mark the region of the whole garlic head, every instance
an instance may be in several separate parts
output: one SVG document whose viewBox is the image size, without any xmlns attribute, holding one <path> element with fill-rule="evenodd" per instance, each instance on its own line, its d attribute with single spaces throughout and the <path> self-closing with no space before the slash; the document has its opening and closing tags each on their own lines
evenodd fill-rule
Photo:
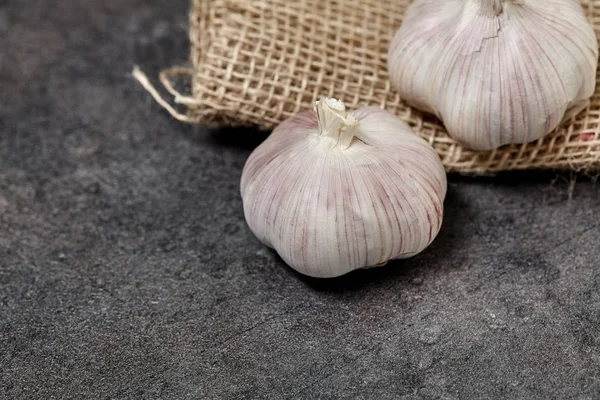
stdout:
<svg viewBox="0 0 600 400">
<path fill-rule="evenodd" d="M 347 114 L 343 102 L 333 99 L 323 99 L 316 103 L 314 112 L 301 113 L 283 122 L 250 156 L 244 168 L 241 181 L 241 191 L 246 219 L 252 231 L 264 244 L 275 249 L 287 264 L 303 274 L 315 277 L 336 277 L 360 268 L 382 265 L 389 260 L 413 256 L 425 249 L 436 236 L 441 226 L 446 185 L 445 171 L 438 156 L 429 144 L 414 134 L 406 124 L 388 112 L 372 106 Z"/>
<path fill-rule="evenodd" d="M 440 118 L 451 136 L 471 148 L 482 150 L 493 149 L 505 144 L 530 142 L 544 136 L 556 128 L 563 118 L 571 117 L 585 107 L 588 98 L 594 93 L 598 51 L 598 43 L 592 27 L 586 19 L 579 0 L 415 0 L 407 10 L 401 27 L 392 40 L 388 56 L 388 68 L 392 84 L 407 102 Z"/>
</svg>

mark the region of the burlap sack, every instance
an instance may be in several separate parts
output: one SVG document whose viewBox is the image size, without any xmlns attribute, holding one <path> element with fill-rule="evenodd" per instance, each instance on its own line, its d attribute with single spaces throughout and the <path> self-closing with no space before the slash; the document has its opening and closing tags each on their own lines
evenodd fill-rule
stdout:
<svg viewBox="0 0 600 400">
<path fill-rule="evenodd" d="M 177 102 L 187 107 L 187 113 L 183 116 L 165 102 L 160 101 L 174 116 L 183 121 L 212 125 L 252 125 L 270 129 L 297 112 L 311 109 L 314 101 L 323 96 L 341 98 L 351 110 L 361 106 L 377 105 L 399 116 L 436 149 L 448 171 L 483 173 L 507 170 L 542 168 L 593 172 L 600 171 L 600 83 L 587 109 L 545 138 L 526 145 L 511 145 L 489 152 L 477 152 L 463 148 L 448 136 L 439 121 L 405 105 L 390 84 L 386 70 L 386 56 L 389 42 L 400 24 L 410 0 L 194 0 L 191 16 L 192 69 L 172 69 L 162 73 L 161 81 Z M 582 4 L 597 33 L 600 34 L 600 0 L 583 0 Z M 172 75 L 191 74 L 192 95 L 183 95 L 177 92 L 171 83 Z"/>
</svg>

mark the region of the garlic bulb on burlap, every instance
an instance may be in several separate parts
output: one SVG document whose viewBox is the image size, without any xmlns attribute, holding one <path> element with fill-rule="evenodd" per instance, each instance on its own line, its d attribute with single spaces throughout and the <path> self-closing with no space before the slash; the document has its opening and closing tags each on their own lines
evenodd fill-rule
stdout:
<svg viewBox="0 0 600 400">
<path fill-rule="evenodd" d="M 241 181 L 241 191 L 246 219 L 252 231 L 266 245 L 275 249 L 287 264 L 303 274 L 315 277 L 336 277 L 357 269 L 381 265 L 389 260 L 414 256 L 428 246 L 438 233 L 442 221 L 443 203 L 446 192 L 446 175 L 439 157 L 428 143 L 414 134 L 408 125 L 384 110 L 372 106 L 347 114 L 343 102 L 333 99 L 322 99 L 315 104 L 315 112 L 301 113 L 283 122 L 250 156 L 244 168 Z"/>
<path fill-rule="evenodd" d="M 588 99 L 594 92 L 598 50 L 597 38 L 583 11 L 579 0 L 415 0 L 407 10 L 401 27 L 392 40 L 388 56 L 388 68 L 393 86 L 409 104 L 438 116 L 443 122 L 450 135 L 468 147 L 484 150 L 493 149 L 505 144 L 530 142 L 544 136 L 557 127 L 561 120 L 572 116 L 584 108 Z"/>
</svg>

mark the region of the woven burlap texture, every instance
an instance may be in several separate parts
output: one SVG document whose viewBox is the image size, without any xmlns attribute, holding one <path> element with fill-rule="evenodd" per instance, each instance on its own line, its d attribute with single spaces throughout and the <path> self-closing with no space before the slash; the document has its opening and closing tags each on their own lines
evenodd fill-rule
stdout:
<svg viewBox="0 0 600 400">
<path fill-rule="evenodd" d="M 600 171 L 600 83 L 588 107 L 577 116 L 546 137 L 530 144 L 505 146 L 494 151 L 480 152 L 468 150 L 449 137 L 438 120 L 406 105 L 391 86 L 386 69 L 388 44 L 399 26 L 410 0 L 339 0 L 333 1 L 311 0 L 194 0 L 191 13 L 192 70 L 168 70 L 161 79 L 179 103 L 187 106 L 187 116 L 182 120 L 211 125 L 254 125 L 268 130 L 298 112 L 311 109 L 314 101 L 324 96 L 340 98 L 351 109 L 373 105 L 379 106 L 395 114 L 405 121 L 438 152 L 447 170 L 468 173 L 484 173 L 508 170 L 541 168 L 595 172 Z M 183 72 L 192 74 L 192 96 L 182 96 L 171 86 L 169 78 Z M 581 1 L 584 9 L 596 32 L 600 35 L 600 0 Z"/>
</svg>

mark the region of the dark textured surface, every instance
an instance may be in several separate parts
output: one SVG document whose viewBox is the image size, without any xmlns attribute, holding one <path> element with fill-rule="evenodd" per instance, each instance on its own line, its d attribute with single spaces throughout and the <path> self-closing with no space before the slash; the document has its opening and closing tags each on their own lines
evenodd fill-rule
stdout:
<svg viewBox="0 0 600 400">
<path fill-rule="evenodd" d="M 581 178 L 569 202 L 567 181 L 552 174 L 514 174 L 484 179 L 451 177 L 443 231 L 431 247 L 417 258 L 329 281 L 306 279 L 293 272 L 254 238 L 244 222 L 238 186 L 242 165 L 260 135 L 245 130 L 214 132 L 187 127 L 169 118 L 128 75 L 135 62 L 155 76 L 158 69 L 187 59 L 187 1 L 90 1 L 4 0 L 0 4 L 0 399 L 168 398 L 213 399 L 267 398 L 444 399 L 489 398 L 600 399 L 600 195 L 592 182 Z"/>
</svg>

